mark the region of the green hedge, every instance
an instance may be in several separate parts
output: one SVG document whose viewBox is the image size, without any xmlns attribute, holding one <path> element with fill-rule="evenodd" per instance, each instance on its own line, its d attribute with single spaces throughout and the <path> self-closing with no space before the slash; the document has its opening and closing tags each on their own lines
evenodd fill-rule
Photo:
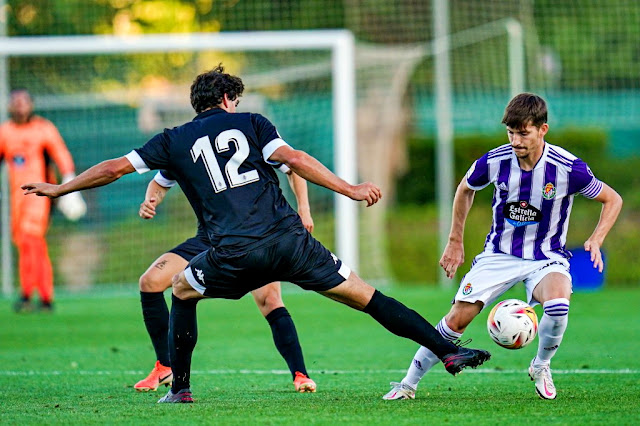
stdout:
<svg viewBox="0 0 640 426">
<path fill-rule="evenodd" d="M 439 275 L 439 261 L 441 254 L 438 248 L 438 232 L 437 207 L 434 203 L 422 206 L 397 206 L 388 212 L 387 221 L 388 240 L 387 251 L 395 280 L 405 285 L 420 285 L 437 282 Z M 603 248 L 606 256 L 605 267 L 605 285 L 626 287 L 637 286 L 640 281 L 640 265 L 637 261 L 640 237 L 640 222 L 633 211 L 623 210 L 619 220 L 608 236 Z M 475 203 L 470 212 L 465 229 L 465 262 L 459 269 L 454 283 L 458 282 L 469 269 L 474 256 L 481 252 L 491 223 L 491 209 L 488 203 Z M 600 204 L 577 196 L 569 226 L 567 245 L 569 249 L 580 248 L 596 226 L 599 216 Z M 397 257 L 393 253 L 402 253 Z"/>
</svg>

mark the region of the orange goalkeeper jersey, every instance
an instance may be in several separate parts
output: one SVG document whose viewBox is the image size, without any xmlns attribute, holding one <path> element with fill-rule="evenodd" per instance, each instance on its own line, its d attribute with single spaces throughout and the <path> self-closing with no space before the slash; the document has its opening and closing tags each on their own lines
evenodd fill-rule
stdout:
<svg viewBox="0 0 640 426">
<path fill-rule="evenodd" d="M 75 172 L 72 157 L 56 127 L 50 121 L 38 116 L 33 116 L 27 123 L 19 124 L 8 121 L 0 125 L 0 159 L 4 160 L 8 166 L 11 201 L 12 231 L 13 236 L 16 241 L 22 236 L 29 235 L 45 235 L 48 224 L 50 204 L 46 197 L 24 196 L 20 186 L 26 183 L 47 181 L 47 157 L 53 159 L 62 175 Z"/>
</svg>

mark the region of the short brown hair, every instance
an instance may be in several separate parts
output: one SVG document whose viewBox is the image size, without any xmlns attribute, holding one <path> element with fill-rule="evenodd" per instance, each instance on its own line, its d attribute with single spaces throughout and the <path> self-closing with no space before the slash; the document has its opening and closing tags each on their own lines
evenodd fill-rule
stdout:
<svg viewBox="0 0 640 426">
<path fill-rule="evenodd" d="M 191 87 L 190 99 L 192 106 L 197 114 L 207 109 L 213 108 L 221 104 L 225 94 L 227 94 L 230 100 L 234 100 L 242 95 L 244 88 L 242 81 L 239 77 L 225 73 L 222 64 L 211 70 L 198 75 L 195 79 Z"/>
<path fill-rule="evenodd" d="M 521 93 L 512 98 L 505 110 L 502 123 L 511 128 L 516 129 L 520 129 L 524 128 L 530 124 L 540 128 L 543 124 L 547 122 L 547 106 L 545 101 L 540 97 L 531 93 Z"/>
</svg>

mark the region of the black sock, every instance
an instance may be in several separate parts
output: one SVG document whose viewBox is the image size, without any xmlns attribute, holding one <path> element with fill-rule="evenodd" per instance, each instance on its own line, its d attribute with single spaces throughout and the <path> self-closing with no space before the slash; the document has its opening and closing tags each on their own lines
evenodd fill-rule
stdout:
<svg viewBox="0 0 640 426">
<path fill-rule="evenodd" d="M 199 299 L 181 300 L 172 294 L 172 302 L 171 313 L 169 323 L 169 349 L 171 361 L 171 366 L 174 377 L 172 385 L 172 391 L 174 394 L 181 390 L 190 387 L 190 371 L 192 354 L 197 341 L 197 325 L 196 306 Z"/>
<path fill-rule="evenodd" d="M 170 366 L 168 338 L 169 324 L 169 313 L 163 292 L 140 292 L 140 297 L 144 322 L 147 330 L 152 342 L 156 355 L 156 359 L 164 366 Z"/>
<path fill-rule="evenodd" d="M 291 372 L 293 378 L 295 379 L 295 372 L 297 371 L 307 375 L 302 352 L 294 323 L 289 313 L 285 307 L 281 307 L 273 310 L 265 317 L 271 327 L 274 343 L 279 352 L 286 362 Z"/>
<path fill-rule="evenodd" d="M 387 296 L 376 290 L 370 301 L 363 311 L 371 316 L 388 330 L 401 337 L 407 338 L 421 345 L 426 347 L 440 358 L 448 354 L 457 352 L 458 348 L 453 344 L 443 338 L 440 334 L 432 325 L 416 312 L 408 308 L 404 305 L 396 300 Z"/>
</svg>

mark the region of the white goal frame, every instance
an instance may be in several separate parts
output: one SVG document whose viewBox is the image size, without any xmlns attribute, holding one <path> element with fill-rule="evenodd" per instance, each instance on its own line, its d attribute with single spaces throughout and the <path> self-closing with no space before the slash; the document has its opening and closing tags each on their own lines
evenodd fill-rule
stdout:
<svg viewBox="0 0 640 426">
<path fill-rule="evenodd" d="M 356 132 L 355 38 L 349 30 L 310 30 L 306 31 L 279 31 L 176 34 L 165 34 L 130 36 L 80 36 L 0 37 L 0 103 L 6 104 L 8 92 L 8 57 L 142 53 L 215 50 L 224 51 L 268 51 L 283 50 L 324 49 L 331 51 L 332 107 L 333 114 L 334 173 L 349 183 L 355 184 L 357 180 Z M 341 195 L 335 194 L 335 238 L 337 255 L 352 268 L 357 270 L 359 262 L 357 203 Z M 12 293 L 11 252 L 9 243 L 10 237 L 8 223 L 8 197 L 2 197 L 3 222 L 2 231 L 2 292 L 7 295 Z M 6 119 L 6 111 L 0 110 L 0 120 Z"/>
</svg>

